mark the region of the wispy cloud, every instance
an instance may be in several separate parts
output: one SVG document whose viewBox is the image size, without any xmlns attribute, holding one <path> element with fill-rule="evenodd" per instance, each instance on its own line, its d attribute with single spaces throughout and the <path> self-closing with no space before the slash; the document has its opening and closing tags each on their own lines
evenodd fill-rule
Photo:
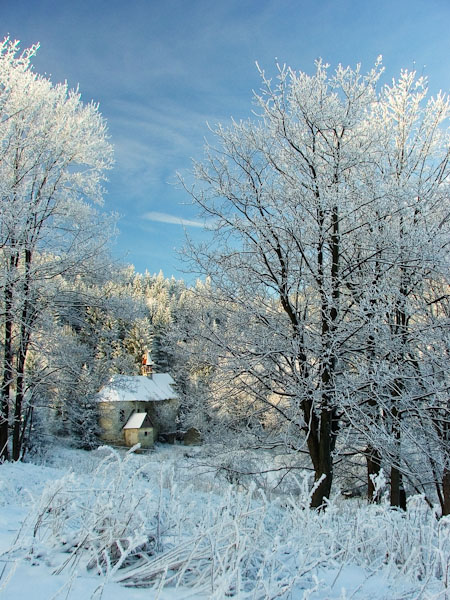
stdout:
<svg viewBox="0 0 450 600">
<path fill-rule="evenodd" d="M 203 228 L 205 225 L 201 222 L 180 217 L 172 215 L 166 213 L 150 211 L 144 214 L 143 217 L 148 220 L 158 222 L 170 224 L 179 225 L 186 227 L 194 227 Z"/>
</svg>

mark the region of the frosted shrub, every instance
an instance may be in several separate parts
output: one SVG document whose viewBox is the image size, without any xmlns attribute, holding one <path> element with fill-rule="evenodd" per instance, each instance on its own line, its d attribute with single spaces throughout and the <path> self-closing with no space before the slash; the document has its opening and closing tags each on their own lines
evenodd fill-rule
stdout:
<svg viewBox="0 0 450 600">
<path fill-rule="evenodd" d="M 347 580 L 354 587 L 339 595 L 341 573 L 356 568 L 364 579 L 383 578 L 402 589 L 402 594 L 387 593 L 376 598 L 443 599 L 449 594 L 450 520 L 444 518 L 439 520 L 421 497 L 410 498 L 407 513 L 391 509 L 387 504 L 361 505 L 352 500 L 330 499 L 325 511 L 309 510 L 312 489 L 309 475 L 296 478 L 297 495 L 271 501 L 253 485 L 243 492 L 241 486 L 223 485 L 219 493 L 200 493 L 196 488 L 180 484 L 168 458 L 163 466 L 130 452 L 122 457 L 115 451 L 103 449 L 104 455 L 89 477 L 69 475 L 47 486 L 29 518 L 12 550 L 35 561 L 45 554 L 50 560 L 54 573 L 72 577 L 83 569 L 99 575 L 99 591 L 109 581 L 128 587 L 150 587 L 157 593 L 167 588 L 185 590 L 196 597 L 217 600 L 229 598 L 260 600 L 316 597 L 316 592 L 331 598 L 368 598 L 369 591 L 357 592 L 358 585 L 348 575 Z"/>
<path fill-rule="evenodd" d="M 35 508 L 33 517 L 32 548 L 44 544 L 63 547 L 68 556 L 54 571 L 60 574 L 67 566 L 77 564 L 81 558 L 88 568 L 97 568 L 100 573 L 106 573 L 113 567 L 117 568 L 139 552 L 151 552 L 156 543 L 154 532 L 156 520 L 148 517 L 154 513 L 151 490 L 136 486 L 137 480 L 141 478 L 143 470 L 132 466 L 132 456 L 129 452 L 123 460 L 116 452 L 109 450 L 90 477 L 88 484 L 76 479 L 73 473 L 47 487 Z"/>
</svg>

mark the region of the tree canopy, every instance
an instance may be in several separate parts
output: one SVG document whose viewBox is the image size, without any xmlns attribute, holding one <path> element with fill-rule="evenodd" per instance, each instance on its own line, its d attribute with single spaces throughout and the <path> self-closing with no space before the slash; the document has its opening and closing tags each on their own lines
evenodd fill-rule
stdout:
<svg viewBox="0 0 450 600">
<path fill-rule="evenodd" d="M 380 86 L 381 60 L 365 76 L 360 69 L 340 66 L 333 72 L 320 60 L 313 75 L 280 66 L 273 81 L 261 69 L 262 91 L 254 95 L 256 118 L 216 127 L 204 161 L 194 164 L 195 185 L 188 190 L 215 232 L 212 244 L 190 248 L 191 258 L 211 282 L 210 290 L 223 325 L 218 334 L 216 321 L 205 314 L 197 331 L 204 341 L 200 352 L 210 349 L 213 371 L 229 382 L 217 387 L 225 407 L 230 386 L 243 392 L 248 409 L 265 428 L 263 413 L 274 413 L 289 447 L 308 451 L 315 474 L 316 486 L 311 504 L 317 507 L 330 495 L 334 465 L 340 453 L 339 434 L 352 424 L 354 446 L 368 458 L 369 482 L 385 460 L 391 472 L 391 502 L 402 505 L 402 476 L 414 451 L 411 440 L 423 439 L 419 420 L 448 395 L 448 378 L 441 372 L 438 393 L 431 380 L 423 346 L 424 336 L 436 335 L 440 347 L 448 341 L 449 135 L 445 127 L 450 113 L 449 99 L 443 94 L 428 99 L 426 80 L 407 70 L 389 84 Z M 441 440 L 439 460 L 435 461 L 435 481 L 443 488 L 449 465 L 448 428 L 437 418 L 435 433 Z"/>
</svg>

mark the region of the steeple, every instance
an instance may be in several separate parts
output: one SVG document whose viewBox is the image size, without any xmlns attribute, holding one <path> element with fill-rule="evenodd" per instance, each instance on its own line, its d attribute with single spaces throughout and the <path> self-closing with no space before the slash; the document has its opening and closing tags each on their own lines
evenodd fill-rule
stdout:
<svg viewBox="0 0 450 600">
<path fill-rule="evenodd" d="M 151 358 L 151 353 L 147 350 L 146 350 L 142 358 L 141 367 L 141 374 L 146 376 L 150 378 L 152 378 L 153 372 L 153 367 L 154 363 L 152 359 Z"/>
</svg>

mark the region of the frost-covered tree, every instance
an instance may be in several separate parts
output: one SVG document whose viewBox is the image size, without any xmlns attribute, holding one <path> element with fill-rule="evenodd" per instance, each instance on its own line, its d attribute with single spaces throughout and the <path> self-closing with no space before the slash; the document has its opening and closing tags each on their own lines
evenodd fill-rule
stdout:
<svg viewBox="0 0 450 600">
<path fill-rule="evenodd" d="M 90 282 L 84 277 L 67 284 L 72 296 L 71 302 L 50 312 L 46 332 L 36 332 L 35 337 L 38 341 L 41 371 L 46 374 L 47 387 L 43 397 L 44 403 L 50 413 L 51 431 L 71 436 L 75 443 L 86 448 L 98 445 L 98 429 L 95 396 L 98 391 L 113 374 L 119 373 L 136 375 L 140 373 L 142 354 L 151 342 L 151 329 L 143 292 L 136 294 L 133 282 L 136 276 L 133 269 L 127 268 L 118 269 L 116 264 L 113 269 L 103 273 L 107 280 L 102 282 L 94 279 Z"/>
<path fill-rule="evenodd" d="M 185 291 L 185 282 L 173 278 L 165 278 L 162 272 L 151 276 L 148 272 L 138 281 L 146 304 L 150 326 L 151 340 L 146 349 L 151 352 L 154 368 L 158 372 L 166 372 L 174 369 L 172 355 L 167 337 L 168 328 L 177 317 L 180 301 Z"/>
<path fill-rule="evenodd" d="M 357 69 L 338 67 L 332 75 L 320 60 L 312 76 L 282 66 L 274 83 L 261 72 L 263 90 L 254 96 L 259 118 L 215 128 L 215 144 L 207 145 L 205 162 L 195 164 L 194 174 L 198 184 L 189 191 L 216 233 L 212 244 L 190 249 L 193 261 L 211 279 L 213 298 L 222 309 L 225 318 L 221 332 L 214 332 L 215 323 L 197 330 L 207 345 L 216 347 L 216 366 L 228 380 L 222 399 L 226 406 L 230 387 L 240 390 L 261 420 L 284 422 L 286 443 L 300 451 L 307 448 L 315 474 L 316 485 L 311 504 L 319 507 L 330 494 L 335 458 L 339 451 L 338 434 L 355 410 L 378 419 L 380 393 L 389 401 L 388 415 L 383 407 L 383 426 L 390 430 L 392 502 L 398 505 L 401 475 L 395 453 L 401 452 L 399 420 L 405 398 L 405 382 L 411 375 L 408 363 L 410 340 L 410 297 L 413 289 L 418 294 L 432 270 L 443 268 L 442 245 L 448 174 L 448 136 L 440 129 L 448 114 L 448 101 L 440 95 L 421 108 L 426 97 L 423 80 L 416 80 L 414 74 L 402 73 L 399 79 L 378 92 L 377 83 L 382 70 L 379 63 L 365 76 Z M 360 421 L 360 451 L 366 445 L 366 455 L 376 464 L 380 444 L 369 435 L 368 419 Z M 261 417 L 264 410 L 275 417 Z"/>
<path fill-rule="evenodd" d="M 364 310 L 368 326 L 362 339 L 366 348 L 365 357 L 350 374 L 358 373 L 361 377 L 359 390 L 365 401 L 360 408 L 353 401 L 348 408 L 357 410 L 359 428 L 368 442 L 367 453 L 370 470 L 374 474 L 382 462 L 390 470 L 391 504 L 405 506 L 402 478 L 404 473 L 410 480 L 417 480 L 417 469 L 421 471 L 418 460 L 413 461 L 414 440 L 422 439 L 420 422 L 412 415 L 424 417 L 429 406 L 436 403 L 437 397 L 430 389 L 424 394 L 425 379 L 422 374 L 430 370 L 424 357 L 431 356 L 425 349 L 424 340 L 429 344 L 434 336 L 442 352 L 441 335 L 446 326 L 443 318 L 430 329 L 430 308 L 441 305 L 449 279 L 448 173 L 449 137 L 444 126 L 450 114 L 448 100 L 443 94 L 428 100 L 426 81 L 408 72 L 402 72 L 398 80 L 382 89 L 379 101 L 371 113 L 371 118 L 380 134 L 378 166 L 374 183 L 378 193 L 375 212 L 367 213 L 373 224 L 360 243 L 377 249 L 372 264 L 356 273 L 353 298 Z M 361 304 L 359 291 L 370 288 L 369 301 Z M 418 478 L 423 482 L 431 479 L 429 470 L 427 475 Z M 422 453 L 416 445 L 416 458 Z"/>
<path fill-rule="evenodd" d="M 104 173 L 112 164 L 112 148 L 108 140 L 106 125 L 95 104 L 84 104 L 78 91 L 70 91 L 66 84 L 53 85 L 49 79 L 33 72 L 31 62 L 37 50 L 35 45 L 20 54 L 18 43 L 5 39 L 0 45 L 0 246 L 2 310 L 4 326 L 2 332 L 0 450 L 2 458 L 8 458 L 9 424 L 13 426 L 13 458 L 19 458 L 21 446 L 26 359 L 35 326 L 43 308 L 58 298 L 53 282 L 62 274 L 66 280 L 88 272 L 101 270 L 101 256 L 112 230 L 91 204 L 101 202 Z"/>
</svg>

